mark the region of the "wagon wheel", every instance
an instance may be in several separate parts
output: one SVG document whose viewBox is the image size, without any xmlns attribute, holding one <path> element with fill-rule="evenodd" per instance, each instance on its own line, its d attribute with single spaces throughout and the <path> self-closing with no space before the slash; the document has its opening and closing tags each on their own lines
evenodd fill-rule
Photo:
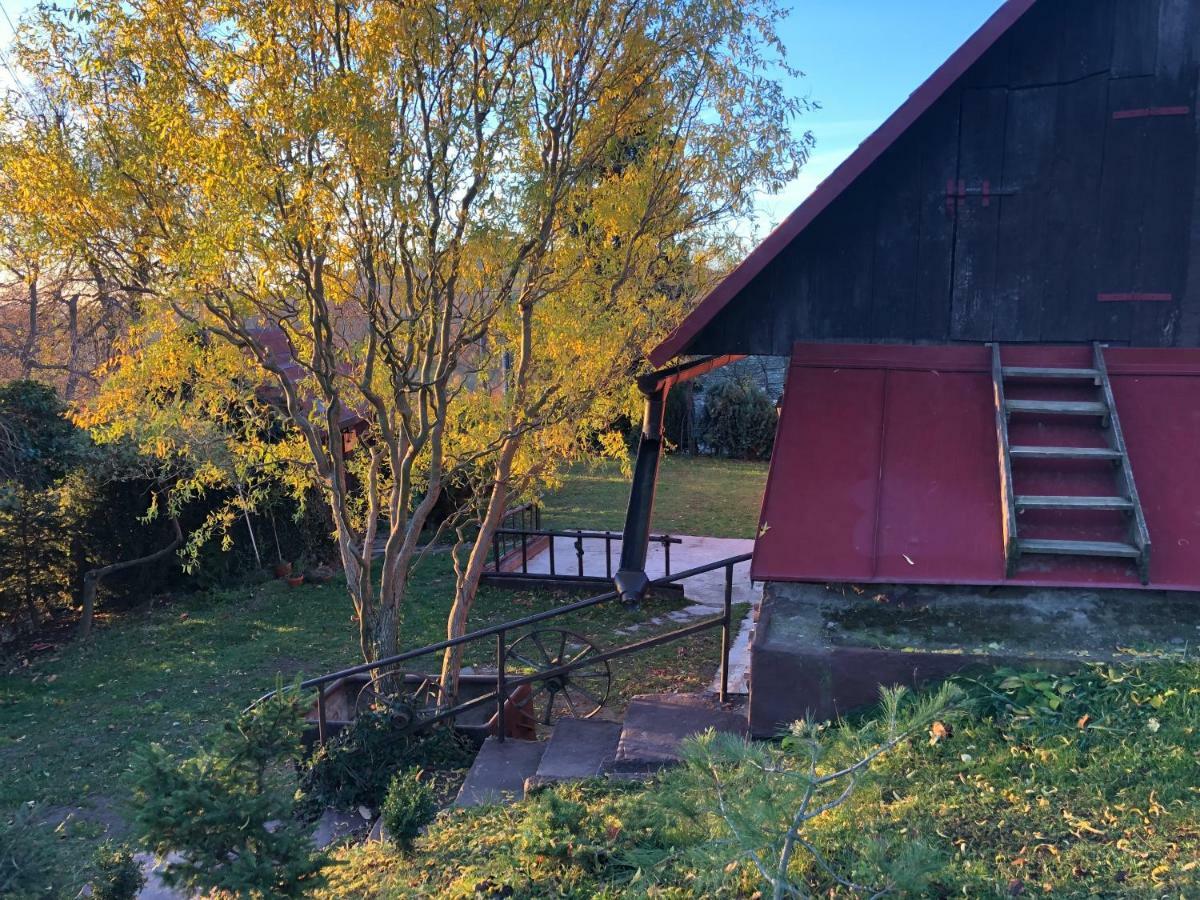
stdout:
<svg viewBox="0 0 1200 900">
<path fill-rule="evenodd" d="M 420 714 L 436 707 L 440 694 L 439 685 L 435 679 L 427 678 L 410 690 L 399 692 L 383 690 L 379 687 L 385 679 L 403 678 L 401 674 L 393 672 L 377 676 L 362 686 L 355 700 L 355 716 L 372 707 L 383 710 L 396 717 L 406 725 L 411 725 L 415 723 Z"/>
<path fill-rule="evenodd" d="M 611 686 L 611 672 L 607 660 L 590 660 L 601 651 L 588 639 L 576 633 L 561 629 L 544 629 L 527 633 L 511 645 L 506 652 L 506 670 L 515 677 L 535 675 L 566 665 L 578 665 L 570 671 L 531 682 L 531 696 L 523 704 L 537 723 L 546 726 L 561 717 L 590 718 L 600 710 L 607 699 Z"/>
</svg>

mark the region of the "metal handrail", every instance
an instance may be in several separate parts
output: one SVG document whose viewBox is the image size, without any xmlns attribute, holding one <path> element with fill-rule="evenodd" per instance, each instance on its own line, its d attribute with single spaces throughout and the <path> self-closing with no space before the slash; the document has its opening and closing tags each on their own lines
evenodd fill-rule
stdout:
<svg viewBox="0 0 1200 900">
<path fill-rule="evenodd" d="M 716 627 L 722 626 L 720 702 L 726 702 L 728 695 L 728 662 L 731 638 L 733 567 L 752 558 L 752 554 L 745 553 L 651 580 L 650 586 L 662 586 L 722 568 L 726 569 L 723 614 L 682 628 L 531 675 L 508 678 L 505 671 L 506 633 L 617 599 L 620 594 L 612 591 L 549 610 L 484 628 L 467 634 L 300 682 L 299 690 L 317 689 L 319 741 L 325 741 L 324 686 L 350 676 L 387 668 L 397 664 L 490 637 L 496 637 L 497 686 L 495 691 L 454 706 L 424 720 L 428 724 L 451 717 L 491 701 L 497 702 L 497 740 L 504 741 L 504 709 L 510 688 L 532 683 L 611 659 L 645 650 Z M 278 690 L 266 693 L 251 704 L 251 708 L 273 697 Z"/>
</svg>

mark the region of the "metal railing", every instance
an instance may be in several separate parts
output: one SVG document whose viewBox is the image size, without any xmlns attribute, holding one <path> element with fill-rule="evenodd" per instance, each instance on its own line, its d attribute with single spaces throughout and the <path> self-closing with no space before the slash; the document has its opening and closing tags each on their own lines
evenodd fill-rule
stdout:
<svg viewBox="0 0 1200 900">
<path fill-rule="evenodd" d="M 729 655 L 731 640 L 733 571 L 735 566 L 752 558 L 749 553 L 718 561 L 652 580 L 650 586 L 661 586 L 719 569 L 725 570 L 722 614 L 666 633 L 526 675 L 509 677 L 506 671 L 507 638 L 510 633 L 556 618 L 617 600 L 619 595 L 613 591 L 493 626 L 372 662 L 361 664 L 301 682 L 300 690 L 317 689 L 318 738 L 323 743 L 326 738 L 326 688 L 334 682 L 364 673 L 380 673 L 416 659 L 489 638 L 494 638 L 496 663 L 495 690 L 465 702 L 442 708 L 422 717 L 421 724 L 426 725 L 454 717 L 489 703 L 494 703 L 497 741 L 505 739 L 505 707 L 513 690 L 521 686 L 564 676 L 573 671 L 643 651 L 718 627 L 722 628 L 719 699 L 722 703 L 728 701 Z M 277 692 L 272 691 L 259 698 L 252 706 L 267 700 Z"/>
<path fill-rule="evenodd" d="M 517 577 L 546 577 L 557 579 L 608 581 L 612 579 L 614 572 L 612 547 L 623 538 L 621 532 L 588 530 L 544 530 L 539 527 L 531 529 L 499 528 L 493 537 L 492 567 L 485 573 L 492 578 Z M 585 574 L 585 541 L 605 542 L 605 576 Z M 575 560 L 574 571 L 559 571 L 556 555 L 556 539 L 571 539 Z M 670 546 L 682 543 L 682 539 L 669 534 L 650 535 L 649 542 L 661 545 L 664 555 L 664 577 L 671 577 Z M 547 538 L 548 572 L 530 572 L 529 567 L 530 560 L 541 553 L 541 547 L 536 544 L 539 538 Z M 531 542 L 536 547 L 531 555 Z"/>
<path fill-rule="evenodd" d="M 540 529 L 542 525 L 542 511 L 538 504 L 530 502 L 509 509 L 500 522 L 500 526 L 493 540 L 493 564 L 498 567 L 502 560 L 509 558 L 521 547 L 521 543 L 515 537 L 523 532 Z"/>
</svg>

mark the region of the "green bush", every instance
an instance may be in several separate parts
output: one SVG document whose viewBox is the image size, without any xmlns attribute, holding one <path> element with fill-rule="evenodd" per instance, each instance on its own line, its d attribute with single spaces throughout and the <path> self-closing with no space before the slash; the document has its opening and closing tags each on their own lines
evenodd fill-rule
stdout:
<svg viewBox="0 0 1200 900">
<path fill-rule="evenodd" d="M 595 823 L 589 821 L 587 806 L 578 799 L 573 799 L 553 790 L 542 790 L 532 798 L 517 831 L 518 847 L 526 854 L 558 861 L 562 864 L 570 864 L 590 873 L 600 872 L 609 860 L 611 850 L 610 844 L 595 832 Z"/>
<path fill-rule="evenodd" d="M 0 632 L 15 634 L 38 627 L 44 620 L 62 607 L 70 598 L 69 540 L 66 536 L 67 521 L 53 489 L 33 490 L 14 483 L 0 484 Z"/>
<path fill-rule="evenodd" d="M 97 849 L 94 859 L 95 874 L 91 881 L 92 897 L 96 900 L 133 900 L 147 881 L 131 851 L 127 848 L 105 843 Z"/>
<path fill-rule="evenodd" d="M 353 723 L 317 750 L 300 780 L 308 811 L 313 815 L 330 806 L 349 810 L 361 805 L 374 809 L 380 808 L 394 774 L 414 766 L 430 769 L 464 768 L 470 765 L 475 749 L 471 741 L 449 727 L 437 727 L 418 733 L 410 732 L 406 718 L 382 711 L 367 711 L 358 715 Z"/>
<path fill-rule="evenodd" d="M 12 818 L 0 820 L 0 898 L 41 898 L 57 896 L 63 887 L 59 873 L 59 857 L 50 828 L 35 824 L 32 812 L 23 806 Z"/>
<path fill-rule="evenodd" d="M 161 877 L 167 885 L 195 892 L 219 890 L 250 897 L 298 897 L 323 884 L 327 856 L 313 847 L 308 830 L 301 827 L 296 817 L 294 765 L 300 758 L 301 703 L 295 691 L 280 691 L 276 698 L 226 724 L 207 748 L 191 758 L 177 761 L 158 745 L 152 745 L 139 762 L 135 783 L 136 829 L 143 845 L 161 857 L 176 852 L 181 858 L 166 865 Z"/>
<path fill-rule="evenodd" d="M 410 768 L 394 776 L 389 785 L 381 811 L 383 824 L 390 838 L 402 849 L 409 849 L 422 828 L 432 820 L 438 808 L 432 788 L 422 780 L 422 771 L 417 768 Z"/>
<path fill-rule="evenodd" d="M 719 382 L 705 390 L 705 402 L 698 429 L 701 441 L 707 452 L 722 457 L 757 460 L 769 458 L 773 447 L 777 418 L 775 407 L 765 392 L 752 381 L 745 379 L 731 379 Z"/>
</svg>

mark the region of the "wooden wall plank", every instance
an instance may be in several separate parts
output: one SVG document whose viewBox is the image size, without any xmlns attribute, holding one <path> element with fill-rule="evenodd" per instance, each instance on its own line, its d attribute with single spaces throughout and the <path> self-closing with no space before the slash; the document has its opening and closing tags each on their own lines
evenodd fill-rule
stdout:
<svg viewBox="0 0 1200 900">
<path fill-rule="evenodd" d="M 1096 300 L 1099 289 L 1097 266 L 1101 213 L 1101 189 L 1106 131 L 1111 124 L 1108 105 L 1109 83 L 1104 75 L 1067 84 L 1057 92 L 1056 132 L 1049 180 L 1052 188 L 1046 195 L 1046 205 L 1041 214 L 1050 234 L 1046 257 L 1049 283 L 1038 339 L 1048 342 L 1067 340 L 1122 339 L 1125 330 L 1119 328 L 1117 334 L 1106 333 L 1104 319 L 1108 314 Z"/>
<path fill-rule="evenodd" d="M 1112 68 L 1114 32 L 1114 3 L 1124 3 L 1128 0 L 1058 0 L 1062 10 L 1056 29 L 1061 38 L 1057 52 L 1058 71 L 1057 78 L 1059 83 L 1065 84 L 1096 75 L 1108 74 Z"/>
<path fill-rule="evenodd" d="M 1064 32 L 1074 27 L 1068 22 L 1065 28 L 1061 0 L 1053 3 L 1038 3 L 1022 17 L 1006 36 L 1011 44 L 1009 60 L 1009 75 L 1005 85 L 1011 88 L 1018 88 L 1054 84 L 1059 78 L 1059 50 Z"/>
<path fill-rule="evenodd" d="M 952 262 L 958 202 L 948 195 L 947 187 L 956 185 L 958 174 L 958 139 L 960 120 L 960 91 L 954 90 L 933 106 L 919 125 L 917 135 L 921 147 L 919 228 L 920 236 L 916 266 L 917 289 L 911 324 L 913 338 L 920 340 L 937 340 L 930 335 L 949 336 L 952 284 Z"/>
<path fill-rule="evenodd" d="M 914 313 L 917 298 L 921 208 L 921 148 L 918 134 L 910 133 L 902 138 L 880 161 L 879 171 L 881 176 L 877 185 L 877 213 L 875 226 L 870 323 L 870 337 L 910 340 L 914 337 Z"/>
<path fill-rule="evenodd" d="M 954 252 L 953 291 L 951 310 L 951 335 L 952 339 L 985 341 L 991 339 L 995 281 L 998 210 L 997 204 L 985 205 L 970 196 L 958 207 Z M 1003 168 L 1003 154 L 1007 108 L 1007 91 L 1003 89 L 973 89 L 962 93 L 958 184 L 968 192 L 981 190 L 984 182 L 997 183 Z"/>
<path fill-rule="evenodd" d="M 1118 0 L 1113 7 L 1114 16 L 1112 75 L 1115 79 L 1154 74 L 1156 65 L 1160 0 Z"/>
<path fill-rule="evenodd" d="M 1170 301 L 1140 302 L 1130 307 L 1131 327 L 1129 339 L 1134 345 L 1174 345 L 1181 311 L 1180 303 L 1187 275 L 1188 221 L 1191 211 L 1191 183 L 1194 178 L 1194 137 L 1191 120 L 1159 118 L 1147 121 L 1148 139 L 1146 163 L 1150 170 L 1146 183 L 1138 275 L 1139 292 L 1149 295 L 1170 296 Z"/>
<path fill-rule="evenodd" d="M 1147 167 L 1147 137 L 1148 117 L 1122 118 L 1123 112 L 1150 106 L 1153 77 L 1114 79 L 1109 82 L 1109 115 L 1104 146 L 1104 162 L 1100 193 L 1100 228 L 1096 253 L 1099 295 L 1131 294 L 1140 290 L 1140 260 L 1147 180 L 1150 174 Z M 1131 321 L 1130 305 L 1125 302 L 1098 302 L 1097 312 L 1101 329 L 1111 340 L 1128 341 Z"/>
<path fill-rule="evenodd" d="M 1059 187 L 1053 179 L 1058 90 L 1051 86 L 1009 91 L 1002 171 L 993 201 L 999 206 L 994 311 L 991 338 L 1003 341 L 1035 341 L 1039 335 L 1043 307 L 1056 301 L 1054 270 L 1061 270 L 1061 247 L 1056 223 L 1044 214 L 1047 203 L 1055 202 Z"/>
</svg>

